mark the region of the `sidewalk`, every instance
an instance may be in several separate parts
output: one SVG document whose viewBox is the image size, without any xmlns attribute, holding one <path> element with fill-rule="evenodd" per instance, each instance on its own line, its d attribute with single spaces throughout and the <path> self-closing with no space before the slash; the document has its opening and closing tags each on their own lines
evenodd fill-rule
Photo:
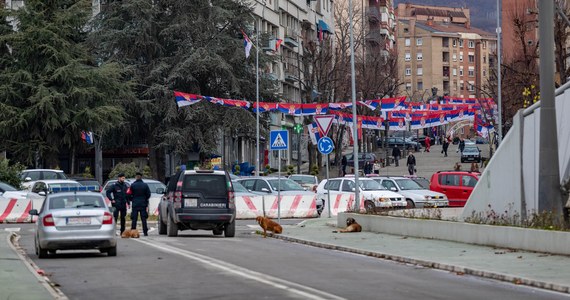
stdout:
<svg viewBox="0 0 570 300">
<path fill-rule="evenodd" d="M 32 267 L 28 265 L 23 256 L 12 245 L 10 241 L 12 233 L 7 231 L 2 230 L 0 233 L 0 259 L 1 263 L 0 274 L 0 300 L 8 299 L 12 300 L 16 299 L 29 300 L 58 299 L 67 299 L 63 296 L 59 295 L 49 287 L 49 285 L 44 278 L 35 272 Z"/>
<path fill-rule="evenodd" d="M 481 246 L 437 240 L 415 238 L 370 232 L 352 233 L 331 233 L 335 229 L 336 219 L 319 219 L 307 220 L 296 226 L 284 226 L 284 232 L 280 235 L 272 235 L 272 237 L 313 246 L 365 255 L 454 272 L 460 275 L 466 274 L 551 290 L 570 294 L 570 257 Z"/>
</svg>

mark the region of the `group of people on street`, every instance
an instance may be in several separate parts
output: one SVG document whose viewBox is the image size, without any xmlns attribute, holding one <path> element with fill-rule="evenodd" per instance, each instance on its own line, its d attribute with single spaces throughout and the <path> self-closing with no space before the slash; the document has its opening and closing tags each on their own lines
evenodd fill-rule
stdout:
<svg viewBox="0 0 570 300">
<path fill-rule="evenodd" d="M 129 187 L 125 180 L 125 174 L 120 172 L 117 176 L 117 181 L 108 188 L 106 192 L 106 196 L 111 202 L 114 209 L 113 215 L 114 213 L 115 223 L 120 216 L 120 231 L 121 235 L 125 231 L 126 223 L 126 215 L 128 206 L 132 205 L 131 220 L 132 222 L 131 229 L 136 229 L 138 216 L 140 215 L 143 228 L 143 232 L 144 236 L 148 236 L 148 228 L 147 224 L 149 200 L 150 199 L 151 193 L 149 186 L 142 179 L 142 173 L 137 172 L 135 178 L 136 179 Z"/>
</svg>

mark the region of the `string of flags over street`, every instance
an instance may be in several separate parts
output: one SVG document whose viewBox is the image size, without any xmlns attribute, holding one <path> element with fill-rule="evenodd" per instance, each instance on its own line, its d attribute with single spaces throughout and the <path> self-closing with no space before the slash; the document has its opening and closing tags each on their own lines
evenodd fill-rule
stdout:
<svg viewBox="0 0 570 300">
<path fill-rule="evenodd" d="M 432 103 L 414 102 L 407 101 L 406 97 L 398 97 L 360 101 L 356 103 L 373 111 L 378 110 L 382 116 L 371 116 L 357 115 L 357 122 L 358 135 L 362 136 L 362 129 L 384 130 L 387 122 L 390 130 L 413 130 L 433 127 L 464 120 L 473 120 L 474 128 L 480 135 L 485 137 L 494 128 L 489 121 L 494 118 L 497 106 L 492 98 L 467 98 L 445 97 L 438 103 L 432 100 Z M 256 104 L 245 100 L 224 99 L 216 97 L 206 96 L 175 91 L 174 95 L 179 108 L 192 105 L 202 101 L 207 101 L 214 104 L 229 107 L 238 107 L 256 112 L 280 112 L 284 114 L 295 116 L 307 116 L 334 115 L 333 123 L 353 126 L 353 114 L 341 111 L 352 108 L 352 102 L 299 104 L 266 102 L 259 102 L 259 109 Z M 317 122 L 307 125 L 309 132 L 318 133 L 323 131 L 318 129 Z M 315 136 L 315 144 L 321 136 Z"/>
</svg>

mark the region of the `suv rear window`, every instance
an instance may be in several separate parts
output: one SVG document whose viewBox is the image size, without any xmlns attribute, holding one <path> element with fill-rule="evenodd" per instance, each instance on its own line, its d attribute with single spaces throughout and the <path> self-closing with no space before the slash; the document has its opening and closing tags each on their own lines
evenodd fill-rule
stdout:
<svg viewBox="0 0 570 300">
<path fill-rule="evenodd" d="M 183 188 L 183 192 L 194 192 L 198 191 L 211 196 L 221 197 L 225 197 L 227 194 L 227 186 L 226 177 L 223 175 L 216 175 L 210 174 L 206 175 L 198 174 L 196 175 L 188 175 L 184 176 Z"/>
</svg>

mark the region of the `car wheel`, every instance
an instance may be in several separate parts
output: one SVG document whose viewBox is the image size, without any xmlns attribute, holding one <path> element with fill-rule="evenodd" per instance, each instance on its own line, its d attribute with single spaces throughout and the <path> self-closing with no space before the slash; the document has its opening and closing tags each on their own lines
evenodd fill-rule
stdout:
<svg viewBox="0 0 570 300">
<path fill-rule="evenodd" d="M 364 202 L 364 204 L 366 211 L 366 212 L 370 214 L 375 213 L 375 206 L 373 202 L 368 200 Z"/>
<path fill-rule="evenodd" d="M 227 237 L 234 237 L 235 235 L 235 220 L 230 223 L 226 224 L 224 228 L 224 236 Z"/>
<path fill-rule="evenodd" d="M 36 253 L 37 253 L 38 257 L 38 258 L 43 259 L 48 257 L 48 250 L 46 249 L 41 248 L 41 247 L 38 242 Z"/>
<path fill-rule="evenodd" d="M 406 201 L 407 203 L 406 208 L 411 209 L 411 208 L 415 208 L 415 203 L 411 200 L 407 199 Z"/>
<path fill-rule="evenodd" d="M 106 251 L 108 256 L 117 256 L 117 249 L 115 245 L 114 247 L 108 248 Z"/>
<path fill-rule="evenodd" d="M 167 226 L 163 221 L 161 215 L 160 210 L 159 208 L 158 221 L 158 231 L 159 235 L 163 235 L 167 234 Z"/>
<path fill-rule="evenodd" d="M 175 223 L 170 215 L 168 215 L 167 218 L 167 235 L 170 237 L 176 237 L 178 234 L 178 228 L 176 223 Z"/>
<path fill-rule="evenodd" d="M 222 235 L 222 233 L 225 231 L 222 229 L 214 229 L 213 231 L 213 235 L 217 236 Z"/>
</svg>

